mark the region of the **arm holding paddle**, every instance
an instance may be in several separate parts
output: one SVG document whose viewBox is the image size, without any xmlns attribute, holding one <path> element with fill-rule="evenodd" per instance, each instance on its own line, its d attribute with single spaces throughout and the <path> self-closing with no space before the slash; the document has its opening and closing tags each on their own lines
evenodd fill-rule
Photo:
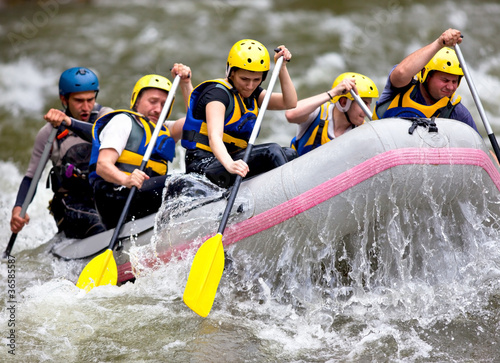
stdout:
<svg viewBox="0 0 500 363">
<path fill-rule="evenodd" d="M 118 168 L 116 164 L 126 145 L 123 141 L 128 139 L 132 130 L 130 118 L 122 115 L 118 115 L 109 122 L 108 129 L 103 130 L 102 135 L 120 135 L 120 137 L 111 137 L 112 142 L 101 145 L 96 166 L 96 173 L 108 182 L 125 186 L 130 189 L 134 186 L 141 190 L 143 182 L 151 178 L 144 171 L 137 169 L 130 173 L 125 173 Z M 140 92 L 136 99 L 134 107 L 141 113 L 143 113 L 153 122 L 160 122 L 158 115 L 163 111 L 159 102 L 161 90 L 153 90 L 154 93 L 149 94 Z M 189 95 L 193 88 L 191 80 L 191 68 L 180 63 L 175 63 L 171 70 L 171 74 L 177 81 L 182 91 L 186 110 L 189 102 Z M 161 121 L 169 130 L 173 139 L 176 141 L 180 138 L 184 118 L 174 121 Z M 165 118 L 169 115 L 174 99 L 173 97 L 169 110 L 166 111 Z M 127 127 L 123 127 L 126 123 Z"/>
<path fill-rule="evenodd" d="M 54 127 L 57 128 L 62 124 L 67 128 L 72 131 L 81 138 L 86 141 L 91 142 L 93 137 L 91 136 L 93 123 L 88 122 L 80 121 L 68 116 L 65 112 L 57 109 L 50 109 L 44 117 L 44 119 Z M 106 108 L 107 110 L 111 110 L 110 108 Z"/>
<path fill-rule="evenodd" d="M 44 119 L 53 127 L 46 126 L 42 127 L 37 135 L 26 175 L 22 180 L 12 213 L 10 225 L 13 234 L 19 233 L 28 222 L 29 224 L 30 218 L 26 211 L 36 192 L 36 187 L 43 171 L 51 155 L 51 150 L 59 128 L 61 124 L 68 127 L 75 123 L 79 123 L 85 125 L 82 134 L 91 133 L 91 123 L 75 120 L 68 116 L 63 111 L 55 109 L 51 109 L 44 115 Z M 13 245 L 9 244 L 10 247 L 9 252 Z M 83 138 L 89 138 L 80 136 Z"/>
<path fill-rule="evenodd" d="M 171 109 L 176 90 L 180 81 L 180 75 L 175 76 L 173 84 L 163 77 L 156 75 L 149 75 L 140 79 L 136 84 L 134 90 L 141 88 L 136 95 L 133 91 L 131 105 L 133 109 L 137 104 L 137 110 L 151 118 L 156 124 L 139 167 L 131 175 L 142 175 L 152 153 L 159 134 L 163 127 L 164 122 Z M 80 275 L 76 286 L 87 291 L 89 291 L 97 286 L 109 284 L 117 285 L 117 266 L 113 256 L 113 252 L 118 242 L 118 237 L 122 227 L 126 219 L 134 196 L 138 188 L 138 184 L 132 182 L 130 190 L 107 250 L 90 261 Z M 161 113 L 157 116 L 158 103 L 160 104 L 164 95 L 163 91 L 167 92 L 166 99 L 161 109 Z M 141 89 L 148 91 L 141 95 Z M 134 181 L 133 176 L 128 179 Z M 116 155 L 111 157 L 107 161 L 117 156 Z"/>
<path fill-rule="evenodd" d="M 179 84 L 183 97 L 186 113 L 189 105 L 189 98 L 193 88 L 191 77 L 191 71 L 190 67 L 180 63 L 175 63 L 172 68 L 171 71 L 172 78 L 174 78 L 178 75 L 181 79 Z"/>
<path fill-rule="evenodd" d="M 279 78 L 282 93 L 272 93 L 268 108 L 271 110 L 286 110 L 291 109 L 297 106 L 297 93 L 287 69 L 287 63 L 291 61 L 292 55 L 288 49 L 283 45 L 281 45 L 275 49 L 274 59 L 275 65 L 282 56 L 283 58 L 282 66 L 280 67 Z M 259 105 L 262 105 L 263 100 L 267 91 L 263 91 L 259 97 Z"/>
<path fill-rule="evenodd" d="M 404 87 L 410 83 L 415 75 L 419 73 L 423 69 L 439 50 L 446 46 L 448 47 L 452 47 L 457 44 L 460 44 L 462 40 L 460 31 L 455 29 L 449 29 L 444 32 L 435 40 L 431 43 L 417 50 L 409 55 L 400 62 L 392 72 L 390 75 L 390 80 L 393 87 L 398 88 Z"/>
<path fill-rule="evenodd" d="M 214 301 L 216 292 L 224 269 L 224 253 L 222 239 L 227 222 L 242 180 L 242 175 L 239 173 L 232 188 L 217 234 L 208 240 L 204 242 L 195 255 L 183 296 L 183 300 L 187 306 L 199 315 L 203 317 L 207 316 L 211 309 Z M 259 132 L 262 120 L 271 98 L 273 88 L 280 72 L 284 57 L 280 56 L 276 64 L 271 77 L 268 88 L 263 100 L 242 160 L 242 162 L 246 164 L 253 147 L 256 138 Z"/>
<path fill-rule="evenodd" d="M 143 170 L 135 169 L 131 174 L 126 174 L 118 169 L 115 164 L 119 157 L 119 155 L 115 149 L 108 148 L 106 149 L 100 149 L 99 156 L 97 163 L 96 172 L 105 180 L 111 183 L 124 186 L 130 189 L 135 186 L 139 189 L 142 187 L 143 182 L 150 178 Z"/>
<path fill-rule="evenodd" d="M 345 72 L 336 77 L 329 91 L 324 91 L 318 94 L 299 101 L 296 108 L 286 111 L 285 115 L 289 123 L 297 124 L 297 134 L 291 141 L 291 147 L 301 156 L 364 123 L 367 115 L 371 120 L 372 114 L 369 108 L 373 99 L 379 96 L 375 83 L 367 76 L 353 72 Z"/>
<path fill-rule="evenodd" d="M 300 124 L 307 121 L 310 115 L 315 111 L 323 104 L 338 96 L 344 95 L 354 89 L 357 94 L 356 84 L 354 79 L 344 79 L 337 85 L 328 91 L 319 93 L 319 94 L 298 101 L 297 107 L 290 109 L 285 112 L 285 115 L 289 123 Z"/>
<path fill-rule="evenodd" d="M 398 64 L 393 67 L 390 72 L 382 94 L 375 108 L 374 119 L 379 119 L 395 117 L 424 117 L 429 118 L 436 115 L 439 117 L 453 119 L 464 123 L 478 131 L 472 116 L 456 93 L 464 74 L 453 46 L 462 42 L 461 31 L 454 29 L 448 29 L 432 42 L 407 56 Z"/>
<path fill-rule="evenodd" d="M 189 98 L 193 88 L 191 75 L 191 71 L 190 67 L 180 63 L 175 63 L 171 70 L 172 79 L 179 75 L 181 79 L 180 84 L 179 84 L 182 92 L 186 113 L 189 105 Z M 165 126 L 169 129 L 171 136 L 175 141 L 175 142 L 179 141 L 182 137 L 183 126 L 185 121 L 185 117 L 183 117 L 174 121 L 165 121 Z"/>
<path fill-rule="evenodd" d="M 25 225 L 29 224 L 30 218 L 26 212 L 22 212 L 23 209 L 21 205 L 15 205 L 12 211 L 11 219 L 10 224 L 11 228 L 11 232 L 17 234 L 23 229 Z M 28 190 L 33 180 L 25 178 L 22 183 L 26 183 L 28 186 Z M 20 189 L 25 189 L 22 185 Z"/>
<path fill-rule="evenodd" d="M 224 116 L 226 109 L 222 103 L 215 101 L 207 104 L 206 109 L 207 127 L 210 147 L 214 155 L 229 173 L 238 175 L 242 177 L 245 177 L 249 170 L 248 165 L 242 160 L 233 160 L 226 147 L 223 142 L 224 122 Z"/>
<path fill-rule="evenodd" d="M 54 127 L 56 128 L 60 126 L 62 124 L 64 124 L 64 126 L 68 127 L 72 126 L 72 118 L 70 117 L 64 112 L 60 110 L 56 109 L 51 109 L 44 115 L 44 119 Z M 90 125 L 92 124 L 86 123 Z"/>
<path fill-rule="evenodd" d="M 248 177 L 258 175 L 280 166 L 295 158 L 297 154 L 290 148 L 286 148 L 276 143 L 269 143 L 255 146 L 247 160 L 243 158 L 259 111 L 266 96 L 271 98 L 268 102 L 270 108 L 277 110 L 295 106 L 297 96 L 286 67 L 281 64 L 275 70 L 282 79 L 282 93 L 274 93 L 261 87 L 267 76 L 271 67 L 271 59 L 267 48 L 260 42 L 250 39 L 244 39 L 235 43 L 229 52 L 226 64 L 226 74 L 224 79 L 209 80 L 201 83 L 193 90 L 183 129 L 182 146 L 187 149 L 185 161 L 187 173 L 194 172 L 204 175 L 213 183 L 223 188 L 227 188 L 234 184 L 237 175 Z M 280 59 L 282 54 L 290 60 L 292 54 L 282 45 L 276 50 Z"/>
<path fill-rule="evenodd" d="M 72 143 L 71 147 L 67 147 L 72 140 L 65 138 L 66 133 L 61 132 L 58 142 L 54 143 L 60 124 L 64 121 L 70 122 L 74 120 L 65 115 L 71 115 L 84 121 L 91 121 L 97 112 L 105 107 L 97 107 L 96 99 L 99 88 L 99 81 L 94 72 L 84 67 L 74 67 L 64 71 L 59 78 L 59 97 L 65 112 L 52 109 L 45 115 L 45 119 L 52 124 L 46 124 L 40 131 L 36 139 L 27 173 L 21 184 L 11 220 L 11 227 L 13 234 L 5 252 L 9 254 L 15 240 L 15 236 L 29 220 L 26 210 L 32 199 L 41 174 L 50 156 L 54 164 L 52 171 L 51 178 L 54 197 L 49 207 L 58 226 L 58 230 L 76 236 L 81 236 L 96 230 L 98 217 L 96 211 L 88 212 L 94 207 L 88 192 L 81 189 L 86 183 L 79 183 L 78 176 L 74 179 L 69 175 L 63 186 L 60 178 L 66 176 L 63 170 L 66 156 L 71 158 L 71 163 L 87 163 L 86 157 L 73 152 L 78 147 L 84 148 L 89 137 L 84 137 Z M 63 201 L 64 195 L 72 192 L 73 188 L 78 189 L 80 197 L 70 207 Z M 54 145 L 58 152 L 51 151 Z M 72 213 L 66 213 L 68 209 L 72 209 Z M 76 224 L 79 228 L 74 228 Z"/>
<path fill-rule="evenodd" d="M 57 129 L 46 125 L 45 127 L 41 128 L 37 135 L 28 168 L 26 174 L 21 183 L 12 213 L 10 225 L 12 233 L 19 233 L 25 225 L 29 223 L 30 218 L 26 211 L 35 194 L 37 185 L 43 171 L 51 154 L 51 148 L 57 132 Z M 23 209 L 25 213 L 21 213 Z"/>
<path fill-rule="evenodd" d="M 230 174 L 235 174 L 244 177 L 251 171 L 247 160 L 243 160 L 239 153 L 234 153 L 230 154 L 223 140 L 226 124 L 225 114 L 227 110 L 227 106 L 223 103 L 218 101 L 212 101 L 207 104 L 205 109 L 206 119 L 210 149 L 217 159 Z M 261 91 L 257 99 L 257 103 L 261 108 L 267 95 L 269 109 L 278 110 L 282 110 L 295 107 L 297 102 L 297 95 L 284 61 L 282 60 L 276 70 L 279 74 L 282 89 L 282 93 L 273 93 L 271 89 Z M 249 100 L 249 102 L 253 102 L 254 92 L 258 92 L 258 88 L 265 77 L 265 73 L 257 70 L 249 70 L 235 66 L 229 73 L 227 80 L 234 85 L 233 91 L 238 93 L 238 97 Z M 289 61 L 292 56 L 288 49 L 283 45 L 275 49 L 275 61 L 282 59 Z M 246 121 L 240 124 L 242 128 L 247 121 Z M 259 57 L 249 52 L 250 56 Z"/>
<path fill-rule="evenodd" d="M 15 207 L 13 209 L 11 219 L 11 228 L 12 234 L 3 255 L 3 258 L 10 256 L 13 247 L 18 234 L 22 229 L 30 220 L 29 216 L 26 212 L 28 207 L 32 200 L 36 191 L 36 187 L 50 155 L 51 148 L 57 133 L 57 128 L 50 128 L 46 127 L 45 129 L 50 129 L 49 135 L 45 136 L 45 131 L 40 130 L 40 131 L 36 138 L 44 139 L 46 137 L 46 142 L 40 156 L 38 148 L 34 148 L 30 162 L 30 166 L 36 165 L 36 169 L 32 178 L 29 177 L 30 173 L 30 168 L 28 171 L 21 184 L 18 194 Z"/>
</svg>

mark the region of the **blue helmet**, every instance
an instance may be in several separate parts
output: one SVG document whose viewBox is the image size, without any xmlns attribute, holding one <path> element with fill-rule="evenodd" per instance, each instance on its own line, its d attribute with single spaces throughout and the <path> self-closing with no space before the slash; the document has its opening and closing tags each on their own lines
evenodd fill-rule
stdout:
<svg viewBox="0 0 500 363">
<path fill-rule="evenodd" d="M 59 91 L 60 95 L 65 96 L 73 92 L 94 91 L 97 93 L 99 90 L 99 82 L 97 77 L 94 72 L 93 72 L 87 68 L 81 67 L 74 67 L 69 69 L 68 69 L 61 74 L 59 82 Z"/>
</svg>

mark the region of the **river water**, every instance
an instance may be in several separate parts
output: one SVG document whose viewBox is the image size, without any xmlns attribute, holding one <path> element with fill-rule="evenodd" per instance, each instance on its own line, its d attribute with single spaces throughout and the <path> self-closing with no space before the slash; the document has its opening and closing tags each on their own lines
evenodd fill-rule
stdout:
<svg viewBox="0 0 500 363">
<path fill-rule="evenodd" d="M 462 229 L 455 220 L 433 215 L 446 231 L 458 230 L 469 254 L 466 259 L 459 259 L 452 248 L 446 264 L 428 261 L 426 270 L 413 279 L 382 277 L 364 288 L 298 303 L 284 297 L 287 292 L 258 280 L 242 284 L 233 273 L 223 278 L 213 310 L 206 320 L 199 317 L 182 304 L 182 292 L 190 266 L 188 261 L 170 264 L 139 277 L 135 284 L 101 287 L 85 295 L 74 286 L 82 263 L 58 261 L 47 252 L 56 228 L 46 209 L 51 194 L 45 187 L 46 170 L 29 211 L 32 221 L 19 235 L 14 248 L 15 285 L 12 296 L 8 296 L 8 261 L 0 264 L 0 362 L 224 362 L 382 362 L 495 362 L 500 355 L 500 235 L 490 228 Z M 500 4 L 492 1 L 414 1 L 404 0 L 302 1 L 272 0 L 236 1 L 138 0 L 76 2 L 65 0 L 43 0 L 0 6 L 0 217 L 0 240 L 4 247 L 10 236 L 9 221 L 18 186 L 26 169 L 35 135 L 43 124 L 42 115 L 49 107 L 60 107 L 57 95 L 57 79 L 64 69 L 82 64 L 96 71 L 102 84 L 98 102 L 114 108 L 126 108 L 132 87 L 138 78 L 147 73 L 167 74 L 174 61 L 191 65 L 194 83 L 223 76 L 227 53 L 234 42 L 243 38 L 256 38 L 270 49 L 284 43 L 294 55 L 288 67 L 300 98 L 328 90 L 337 75 L 348 70 L 367 74 L 382 91 L 389 69 L 406 55 L 433 40 L 447 27 L 459 28 L 465 36 L 462 49 L 494 132 L 500 132 L 500 55 L 499 26 Z M 296 130 L 286 122 L 282 112 L 267 112 L 258 142 L 274 141 L 287 146 Z M 487 136 L 464 80 L 458 91 L 471 111 L 485 140 Z M 409 233 L 412 244 L 423 242 L 426 224 L 418 220 Z M 172 115 L 181 116 L 184 109 L 179 95 Z M 175 172 L 182 171 L 183 163 L 178 159 L 173 166 Z M 484 211 L 484 218 L 499 218 Z"/>
</svg>

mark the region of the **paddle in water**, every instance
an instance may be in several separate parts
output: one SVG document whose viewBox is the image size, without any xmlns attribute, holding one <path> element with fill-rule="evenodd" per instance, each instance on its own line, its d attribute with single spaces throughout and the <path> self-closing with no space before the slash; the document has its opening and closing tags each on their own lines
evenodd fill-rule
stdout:
<svg viewBox="0 0 500 363">
<path fill-rule="evenodd" d="M 183 298 L 186 305 L 196 313 L 205 318 L 209 313 L 212 307 L 217 289 L 224 269 L 224 252 L 222 240 L 224 231 L 240 185 L 242 180 L 242 176 L 238 175 L 231 191 L 217 234 L 204 242 L 198 250 L 193 260 L 187 283 L 184 291 Z M 243 159 L 244 163 L 248 161 L 251 152 L 256 138 L 259 132 L 261 123 L 272 93 L 273 88 L 280 71 L 283 61 L 282 55 L 277 61 L 271 77 L 270 82 L 251 135 Z"/>
<path fill-rule="evenodd" d="M 131 202 L 138 187 L 132 187 L 128 196 L 107 250 L 94 258 L 87 264 L 80 275 L 76 286 L 88 292 L 95 287 L 108 284 L 116 285 L 118 275 L 116 262 L 113 255 L 113 251 L 116 246 L 121 229 L 128 214 Z M 177 87 L 180 81 L 180 77 L 178 74 L 175 78 L 168 96 L 156 125 L 152 136 L 140 165 L 139 170 L 143 171 L 148 162 L 158 136 L 174 98 Z"/>
</svg>

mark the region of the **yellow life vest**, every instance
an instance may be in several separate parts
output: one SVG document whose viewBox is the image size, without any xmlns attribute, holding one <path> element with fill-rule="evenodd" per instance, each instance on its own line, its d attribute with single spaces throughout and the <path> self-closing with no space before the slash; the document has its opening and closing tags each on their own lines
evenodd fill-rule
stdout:
<svg viewBox="0 0 500 363">
<path fill-rule="evenodd" d="M 182 146 L 188 149 L 200 149 L 211 152 L 212 151 L 209 145 L 208 130 L 206 120 L 197 119 L 192 115 L 199 99 L 208 85 L 216 83 L 218 87 L 227 91 L 230 99 L 230 104 L 226 111 L 224 123 L 223 141 L 226 147 L 229 152 L 237 151 L 246 148 L 254 126 L 258 113 L 258 108 L 257 99 L 253 99 L 251 107 L 247 107 L 239 95 L 234 90 L 231 84 L 222 79 L 217 79 L 204 82 L 197 86 L 191 94 L 190 103 L 183 129 Z"/>
<path fill-rule="evenodd" d="M 104 115 L 96 121 L 92 130 L 93 144 L 90 165 L 90 180 L 91 184 L 95 181 L 98 176 L 95 171 L 100 145 L 99 137 L 100 133 L 104 127 L 112 118 L 118 114 L 123 113 L 129 116 L 132 121 L 132 128 L 124 150 L 123 151 L 115 164 L 120 170 L 127 174 L 131 173 L 141 165 L 145 153 L 155 129 L 155 124 L 147 119 L 142 115 L 136 112 L 128 110 L 116 110 Z M 168 171 L 168 161 L 171 161 L 175 155 L 175 142 L 170 136 L 169 130 L 163 125 L 158 136 L 152 153 L 145 167 L 144 172 L 150 176 L 165 175 Z"/>
<path fill-rule="evenodd" d="M 320 111 L 314 121 L 309 126 L 303 135 L 298 140 L 295 136 L 291 142 L 291 147 L 296 150 L 299 156 L 304 154 L 332 140 L 328 134 L 328 130 L 330 119 L 330 108 L 331 102 L 326 102 L 320 106 Z"/>
<path fill-rule="evenodd" d="M 416 93 L 418 84 L 414 84 L 405 92 L 396 95 L 394 99 L 386 101 L 382 104 L 377 104 L 373 118 L 374 120 L 378 119 L 394 117 L 425 117 L 423 118 L 439 117 L 448 118 L 456 105 L 461 101 L 461 97 L 455 94 L 452 95 L 451 99 L 447 97 L 444 97 L 432 105 L 425 105 L 415 102 L 411 97 L 415 91 Z"/>
</svg>

